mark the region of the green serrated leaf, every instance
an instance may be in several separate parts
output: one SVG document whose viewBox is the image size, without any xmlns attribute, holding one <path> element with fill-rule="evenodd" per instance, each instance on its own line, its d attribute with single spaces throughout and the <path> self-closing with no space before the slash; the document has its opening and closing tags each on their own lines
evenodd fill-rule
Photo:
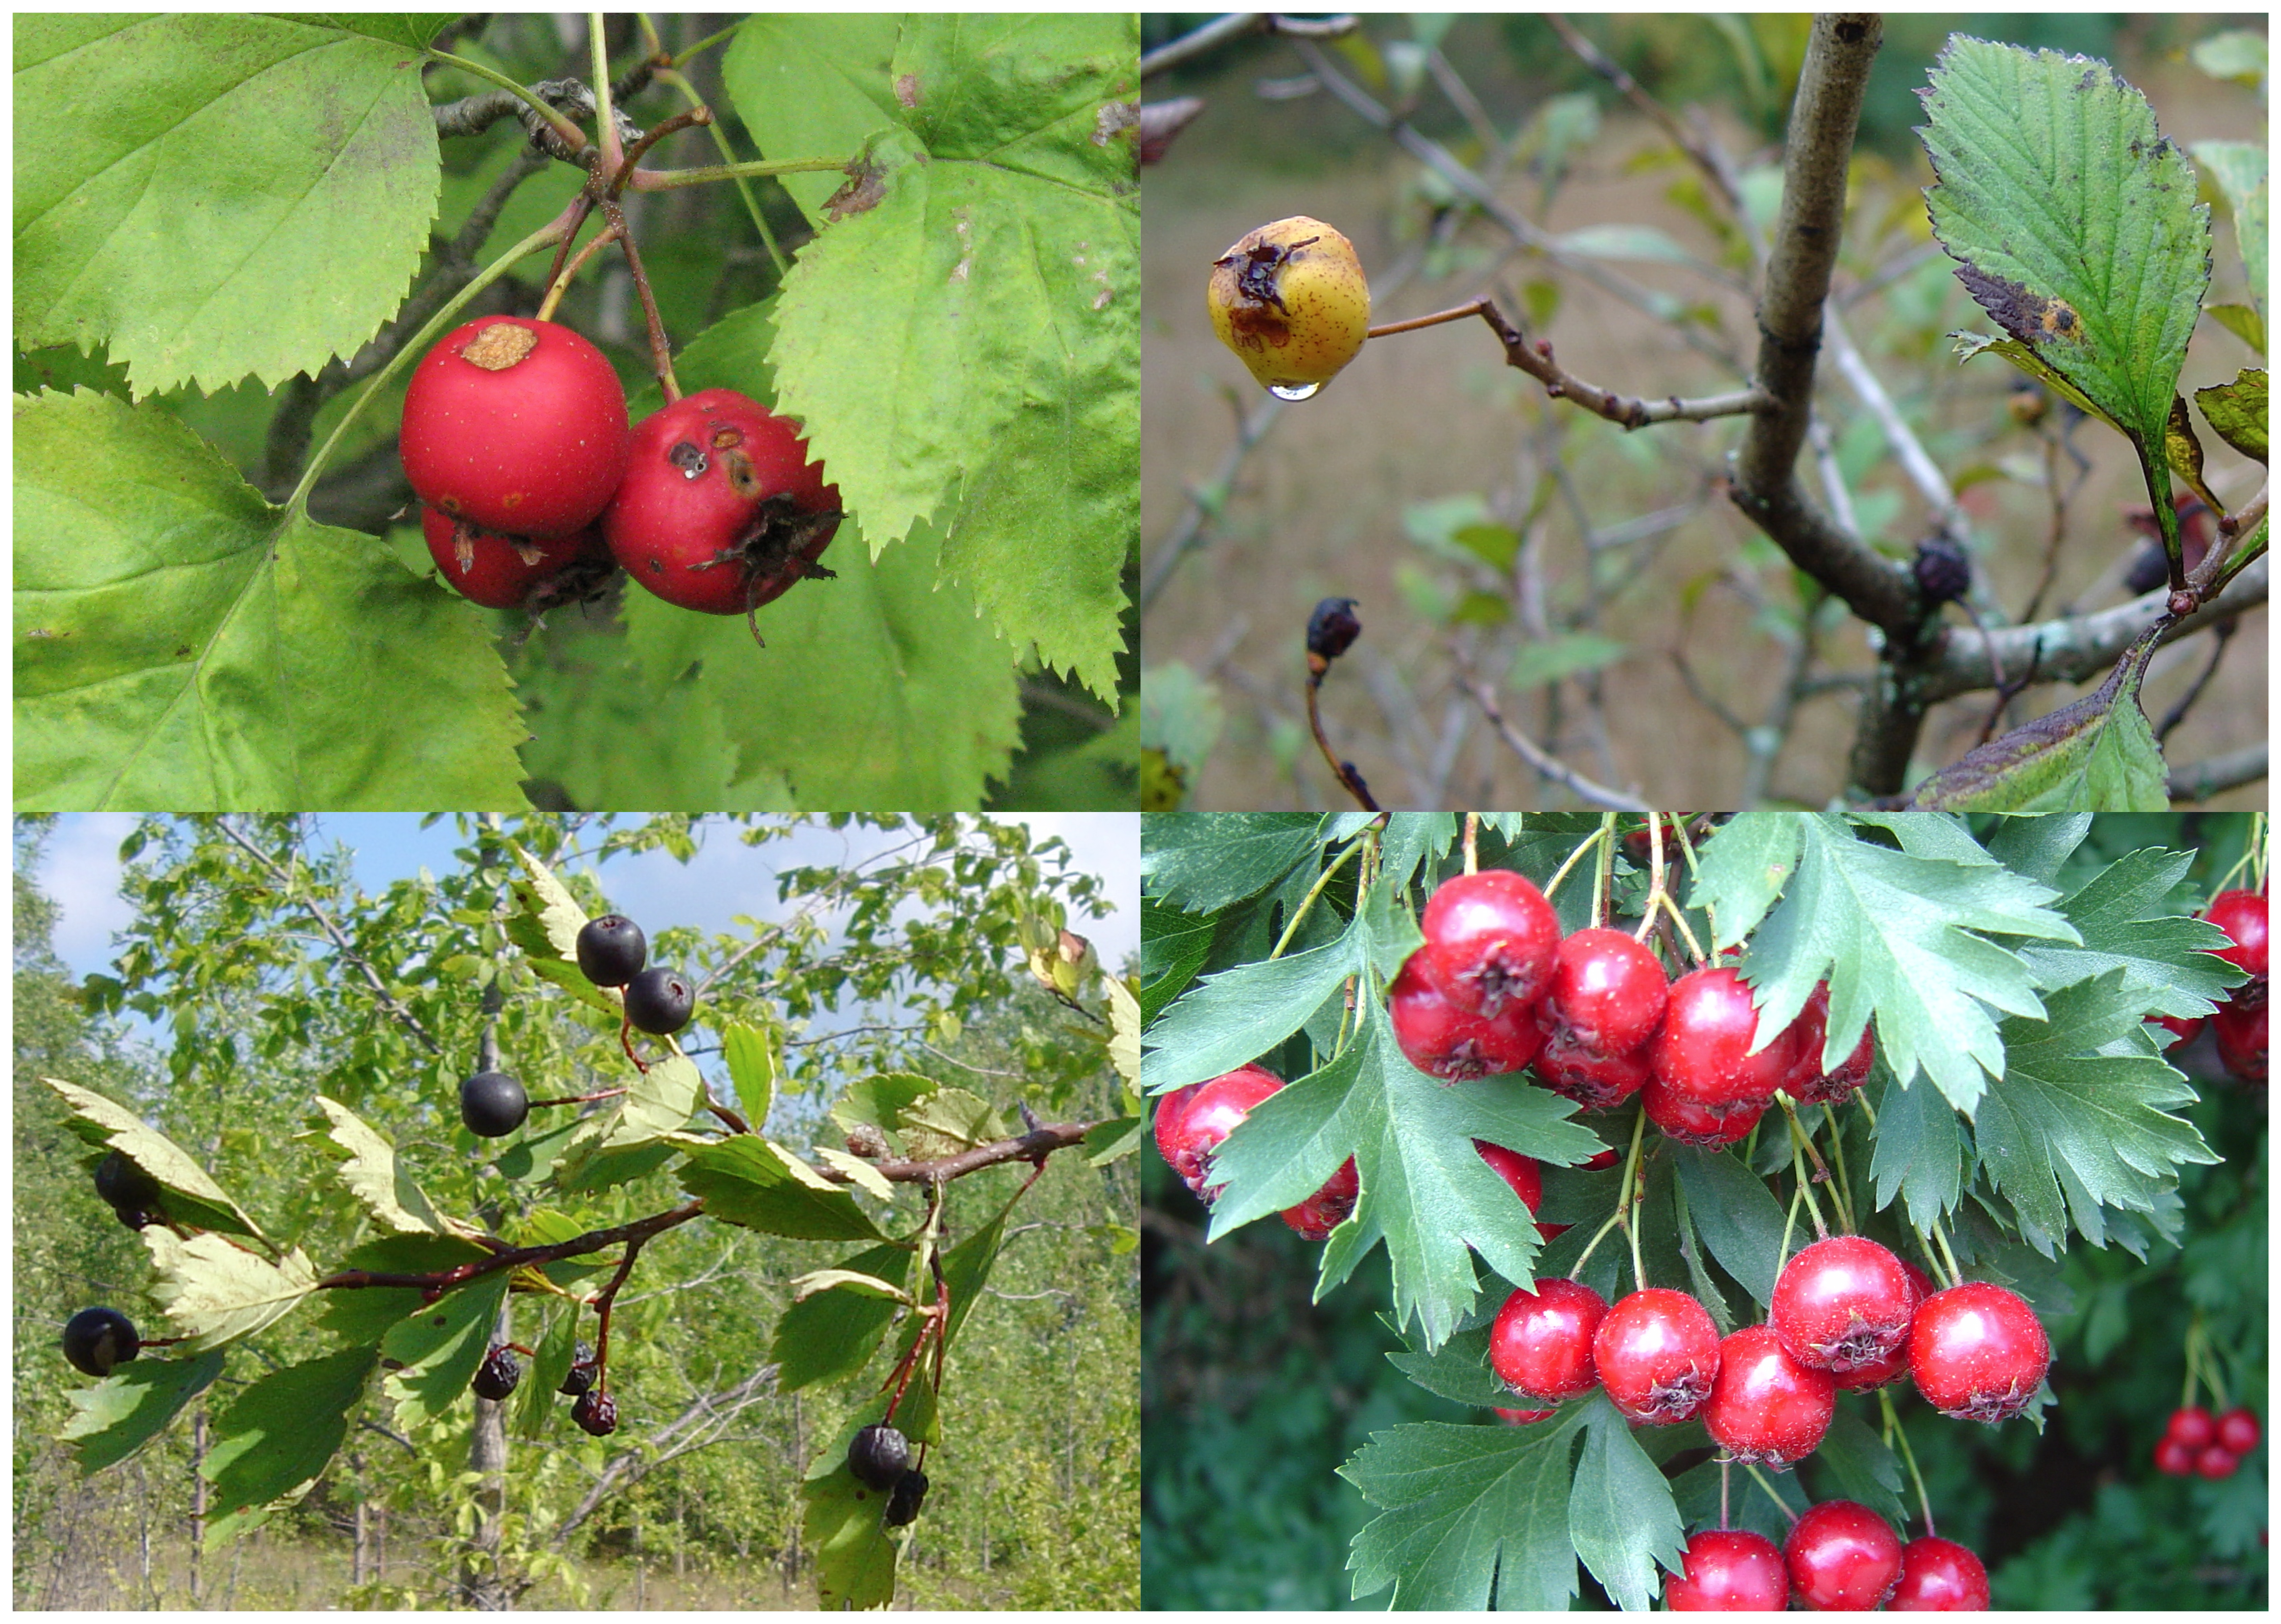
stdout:
<svg viewBox="0 0 2281 1624">
<path fill-rule="evenodd" d="M 845 1291 L 903 1304 L 910 1303 L 909 1295 L 901 1287 L 862 1271 L 844 1268 L 827 1268 L 796 1276 L 787 1283 L 795 1304 L 824 1291 Z"/>
<path fill-rule="evenodd" d="M 522 873 L 509 883 L 518 910 L 510 921 L 510 930 L 528 955 L 552 959 L 576 971 L 576 940 L 589 918 L 584 908 L 553 872 L 520 844 L 510 842 L 510 850 Z"/>
<path fill-rule="evenodd" d="M 777 1391 L 789 1394 L 804 1387 L 842 1380 L 863 1369 L 895 1319 L 895 1303 L 849 1293 L 831 1292 L 791 1305 L 778 1319 L 769 1356 L 778 1364 Z M 909 1249 L 894 1244 L 873 1248 L 840 1260 L 837 1267 L 876 1278 L 908 1282 L 914 1258 Z"/>
<path fill-rule="evenodd" d="M 1318 815 L 1239 814 L 1171 814 L 1149 817 L 1142 824 L 1140 868 L 1145 894 L 1185 913 L 1209 913 L 1266 890 L 1318 848 L 1322 819 Z"/>
<path fill-rule="evenodd" d="M 893 1184 L 881 1174 L 872 1161 L 828 1146 L 813 1146 L 810 1153 L 818 1162 L 846 1175 L 848 1182 L 880 1201 L 893 1201 L 895 1193 Z"/>
<path fill-rule="evenodd" d="M 2223 932 L 2205 921 L 2182 916 L 2169 897 L 2194 862 L 2192 851 L 2140 850 L 2116 859 L 2061 903 L 2061 911 L 2080 934 L 2080 944 L 2032 943 L 2022 947 L 2022 955 L 2046 986 L 2059 987 L 2119 970 L 2123 977 L 2117 995 L 2132 1009 L 2179 1017 L 2205 1016 L 2244 973 L 2213 955 L 2228 943 Z"/>
<path fill-rule="evenodd" d="M 812 1240 L 877 1240 L 880 1233 L 847 1190 L 828 1180 L 784 1148 L 752 1135 L 739 1135 L 690 1148 L 678 1174 L 683 1188 L 706 1200 L 707 1215 L 765 1233 Z"/>
<path fill-rule="evenodd" d="M 398 1425 L 415 1428 L 468 1397 L 469 1386 L 491 1344 L 492 1328 L 509 1285 L 507 1272 L 499 1269 L 447 1292 L 438 1301 L 392 1326 L 382 1341 L 381 1351 L 404 1366 L 387 1375 L 383 1385 L 396 1405 Z"/>
<path fill-rule="evenodd" d="M 967 1090 L 944 1086 L 902 1110 L 899 1125 L 908 1155 L 913 1160 L 932 1161 L 994 1141 L 1003 1136 L 1003 1130 L 989 1103 Z"/>
<path fill-rule="evenodd" d="M 1122 978 L 1111 976 L 1105 980 L 1110 1016 L 1110 1035 L 1107 1048 L 1112 1067 L 1129 1087 L 1138 1088 L 1140 1079 L 1142 1011 L 1133 990 Z"/>
<path fill-rule="evenodd" d="M 1744 941 L 1755 931 L 1789 880 L 1798 859 L 1803 825 L 1794 814 L 1744 812 L 1719 830 L 1701 850 L 1689 901 L 1692 908 L 1711 908 L 1718 924 L 1713 950 Z"/>
<path fill-rule="evenodd" d="M 197 1469 L 215 1489 L 207 1510 L 209 1539 L 224 1539 L 259 1523 L 254 1512 L 297 1498 L 312 1486 L 346 1438 L 348 1411 L 361 1396 L 378 1355 L 374 1349 L 348 1349 L 272 1372 L 243 1388 L 216 1420 L 215 1441 Z"/>
<path fill-rule="evenodd" d="M 2082 811 L 2168 811 L 2168 769 L 2137 697 L 2147 662 L 2152 657 L 2159 626 L 2125 653 L 2096 692 L 1977 747 L 1921 783 L 1910 804 L 1927 810 L 2057 813 Z"/>
<path fill-rule="evenodd" d="M 321 1293 L 317 1329 L 350 1345 L 377 1345 L 390 1329 L 423 1306 L 421 1291 L 411 1288 L 372 1287 L 329 1289 Z M 394 1274 L 436 1274 L 479 1259 L 489 1255 L 468 1241 L 441 1235 L 408 1233 L 383 1236 L 355 1248 L 340 1261 L 341 1269 Z"/>
<path fill-rule="evenodd" d="M 522 810 L 518 746 L 527 732 L 483 619 L 445 587 L 407 573 L 381 540 L 270 507 L 218 452 L 171 412 L 84 391 L 16 398 L 16 793 L 19 810 L 165 808 L 172 812 L 432 807 Z"/>
<path fill-rule="evenodd" d="M 93 1387 L 71 1388 L 67 1395 L 75 1412 L 58 1436 L 73 1446 L 81 1473 L 90 1474 L 131 1456 L 160 1433 L 189 1401 L 206 1390 L 221 1372 L 226 1354 L 218 1349 L 192 1358 L 143 1357 L 116 1367 L 108 1378 Z"/>
<path fill-rule="evenodd" d="M 2267 373 L 2262 369 L 2243 369 L 2231 383 L 2196 391 L 2195 399 L 2212 427 L 2234 450 L 2264 466 L 2269 460 L 2269 394 Z"/>
<path fill-rule="evenodd" d="M 161 1225 L 151 1225 L 139 1232 L 157 1271 L 151 1295 L 182 1334 L 184 1352 L 221 1346 L 258 1332 L 288 1313 L 314 1289 L 317 1275 L 299 1249 L 290 1249 L 274 1264 L 217 1233 L 208 1232 L 183 1240 Z"/>
<path fill-rule="evenodd" d="M 901 1113 L 941 1087 L 938 1080 L 911 1072 L 878 1073 L 851 1082 L 831 1108 L 831 1117 L 845 1133 L 861 1125 L 872 1125 L 892 1133 L 901 1127 Z"/>
<path fill-rule="evenodd" d="M 260 1238 L 260 1230 L 207 1174 L 198 1162 L 128 1110 L 92 1091 L 55 1078 L 41 1080 L 61 1099 L 71 1113 L 69 1126 L 84 1142 L 120 1153 L 166 1188 L 166 1216 L 186 1226 Z"/>
<path fill-rule="evenodd" d="M 409 1172 L 399 1164 L 392 1144 L 343 1104 L 321 1095 L 316 1102 L 332 1125 L 327 1136 L 347 1156 L 336 1172 L 346 1188 L 383 1227 L 401 1233 L 445 1233 L 449 1226 Z"/>
<path fill-rule="evenodd" d="M 723 1050 L 740 1112 L 756 1129 L 764 1125 L 773 1102 L 780 1069 L 774 1033 L 737 1023 L 727 1027 L 723 1033 Z"/>
</svg>

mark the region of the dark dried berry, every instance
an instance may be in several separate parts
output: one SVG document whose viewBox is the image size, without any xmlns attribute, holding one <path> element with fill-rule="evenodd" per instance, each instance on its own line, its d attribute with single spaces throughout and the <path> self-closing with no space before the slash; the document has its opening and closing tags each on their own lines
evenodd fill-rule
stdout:
<svg viewBox="0 0 2281 1624">
<path fill-rule="evenodd" d="M 847 1450 L 849 1470 L 859 1481 L 876 1489 L 889 1490 L 896 1485 L 909 1465 L 910 1449 L 907 1437 L 892 1425 L 877 1422 L 857 1430 Z"/>
<path fill-rule="evenodd" d="M 575 1345 L 573 1360 L 558 1388 L 559 1393 L 575 1397 L 585 1394 L 594 1387 L 597 1373 L 594 1351 L 591 1344 L 580 1339 Z"/>
<path fill-rule="evenodd" d="M 93 1178 L 97 1195 L 127 1222 L 131 1215 L 142 1216 L 143 1223 L 130 1223 L 130 1227 L 141 1228 L 159 1208 L 163 1191 L 158 1181 L 119 1151 L 113 1150 L 97 1165 Z"/>
<path fill-rule="evenodd" d="M 1971 576 L 1969 558 L 1960 543 L 1945 534 L 1937 533 L 1919 543 L 1912 566 L 1914 576 L 1928 607 L 1959 599 L 1965 596 L 1969 588 Z"/>
<path fill-rule="evenodd" d="M 662 968 L 651 968 L 634 977 L 627 985 L 624 996 L 627 1018 L 635 1028 L 656 1036 L 669 1035 L 684 1028 L 692 1017 L 695 1001 L 694 986 L 678 971 Z"/>
<path fill-rule="evenodd" d="M 63 1330 L 62 1350 L 67 1361 L 80 1372 L 99 1378 L 106 1377 L 116 1365 L 135 1359 L 142 1345 L 135 1328 L 125 1315 L 106 1307 L 89 1307 L 74 1314 Z"/>
<path fill-rule="evenodd" d="M 594 1436 L 605 1436 L 615 1431 L 617 1424 L 617 1415 L 614 1399 L 606 1392 L 590 1391 L 579 1396 L 573 1406 L 573 1419 L 581 1428 Z"/>
<path fill-rule="evenodd" d="M 1307 644 L 1309 653 L 1327 661 L 1338 658 L 1350 647 L 1363 629 L 1354 612 L 1357 600 L 1350 598 L 1327 598 L 1318 603 L 1308 622 Z"/>
<path fill-rule="evenodd" d="M 2168 584 L 2169 568 L 2166 555 L 2161 545 L 2144 546 L 2136 557 L 2124 578 L 2124 585 L 2133 595 L 2146 592 Z"/>
<path fill-rule="evenodd" d="M 481 1071 L 466 1079 L 461 1086 L 460 1101 L 463 1125 L 478 1137 L 497 1138 L 513 1133 L 527 1118 L 529 1105 L 526 1091 L 515 1079 L 500 1071 Z"/>
<path fill-rule="evenodd" d="M 919 1513 L 928 1486 L 928 1480 L 923 1472 L 912 1470 L 905 1473 L 895 1482 L 884 1514 L 884 1524 L 888 1527 L 904 1527 L 914 1521 Z"/>
<path fill-rule="evenodd" d="M 576 940 L 576 955 L 580 969 L 591 983 L 598 986 L 623 986 L 643 970 L 646 960 L 646 940 L 639 926 L 622 915 L 610 914 L 588 921 L 580 930 Z"/>
<path fill-rule="evenodd" d="M 506 1399 L 518 1386 L 522 1372 L 520 1364 L 510 1349 L 502 1346 L 491 1349 L 473 1380 L 472 1389 L 478 1397 L 496 1402 Z"/>
</svg>

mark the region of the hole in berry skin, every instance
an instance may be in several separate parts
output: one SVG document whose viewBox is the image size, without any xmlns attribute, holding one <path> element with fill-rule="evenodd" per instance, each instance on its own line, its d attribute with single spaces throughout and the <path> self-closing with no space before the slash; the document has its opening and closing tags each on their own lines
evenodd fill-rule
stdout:
<svg viewBox="0 0 2281 1624">
<path fill-rule="evenodd" d="M 663 574 L 663 567 L 661 561 L 653 558 L 647 561 L 648 566 L 653 574 Z"/>
<path fill-rule="evenodd" d="M 704 452 L 693 441 L 681 441 L 673 445 L 668 453 L 669 460 L 683 472 L 684 478 L 695 479 L 707 471 L 710 464 Z"/>
<path fill-rule="evenodd" d="M 711 437 L 711 445 L 718 451 L 741 445 L 744 437 L 740 429 L 731 425 L 723 425 L 715 429 Z"/>
<path fill-rule="evenodd" d="M 523 360 L 536 347 L 539 336 L 536 331 L 508 322 L 499 322 L 483 329 L 461 348 L 460 358 L 486 371 L 502 371 Z"/>
<path fill-rule="evenodd" d="M 747 500 L 756 500 L 762 494 L 761 482 L 749 459 L 741 451 L 731 448 L 724 451 L 723 460 L 731 487 L 739 498 Z M 720 444 L 716 436 L 715 444 Z"/>
</svg>

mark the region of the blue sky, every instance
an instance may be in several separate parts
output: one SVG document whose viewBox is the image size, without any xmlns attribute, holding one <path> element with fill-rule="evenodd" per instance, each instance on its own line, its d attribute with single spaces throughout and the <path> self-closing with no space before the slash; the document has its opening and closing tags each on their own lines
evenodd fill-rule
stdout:
<svg viewBox="0 0 2281 1624">
<path fill-rule="evenodd" d="M 889 838 L 870 830 L 816 830 L 755 850 L 738 842 L 733 826 L 723 824 L 686 866 L 661 853 L 613 861 L 604 873 L 612 904 L 639 921 L 723 932 L 733 930 L 732 915 L 772 918 L 777 913 L 775 875 L 782 867 L 842 862 L 879 848 Z M 137 821 L 129 815 L 92 814 L 60 817 L 45 849 L 37 885 L 62 908 L 54 946 L 76 975 L 109 968 L 113 934 L 128 924 L 129 911 L 118 894 L 120 843 Z M 1007 819 L 1030 824 L 1035 839 L 1057 835 L 1071 846 L 1076 867 L 1098 877 L 1118 906 L 1102 917 L 1071 919 L 1071 928 L 1092 939 L 1104 965 L 1117 966 L 1138 950 L 1138 817 L 1133 814 L 1009 814 Z M 319 821 L 325 832 L 354 850 L 360 879 L 369 892 L 426 867 L 448 869 L 459 834 L 450 819 L 423 829 L 415 815 L 325 815 Z"/>
</svg>

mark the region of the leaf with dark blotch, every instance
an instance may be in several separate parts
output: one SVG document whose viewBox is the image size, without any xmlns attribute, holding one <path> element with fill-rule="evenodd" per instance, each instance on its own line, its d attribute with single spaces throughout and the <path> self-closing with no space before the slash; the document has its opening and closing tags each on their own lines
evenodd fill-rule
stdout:
<svg viewBox="0 0 2281 1624">
<path fill-rule="evenodd" d="M 1922 783 L 1911 804 L 1921 810 L 2035 813 L 2080 811 L 2165 811 L 2169 809 L 2167 767 L 2137 697 L 2157 634 L 2152 630 L 2125 653 L 2107 681 L 2095 692 L 1977 747 Z"/>
<path fill-rule="evenodd" d="M 2165 429 L 2165 449 L 2169 467 L 2214 513 L 2224 511 L 2223 506 L 2210 491 L 2204 478 L 2204 452 L 2183 397 L 2174 396 Z"/>
</svg>

